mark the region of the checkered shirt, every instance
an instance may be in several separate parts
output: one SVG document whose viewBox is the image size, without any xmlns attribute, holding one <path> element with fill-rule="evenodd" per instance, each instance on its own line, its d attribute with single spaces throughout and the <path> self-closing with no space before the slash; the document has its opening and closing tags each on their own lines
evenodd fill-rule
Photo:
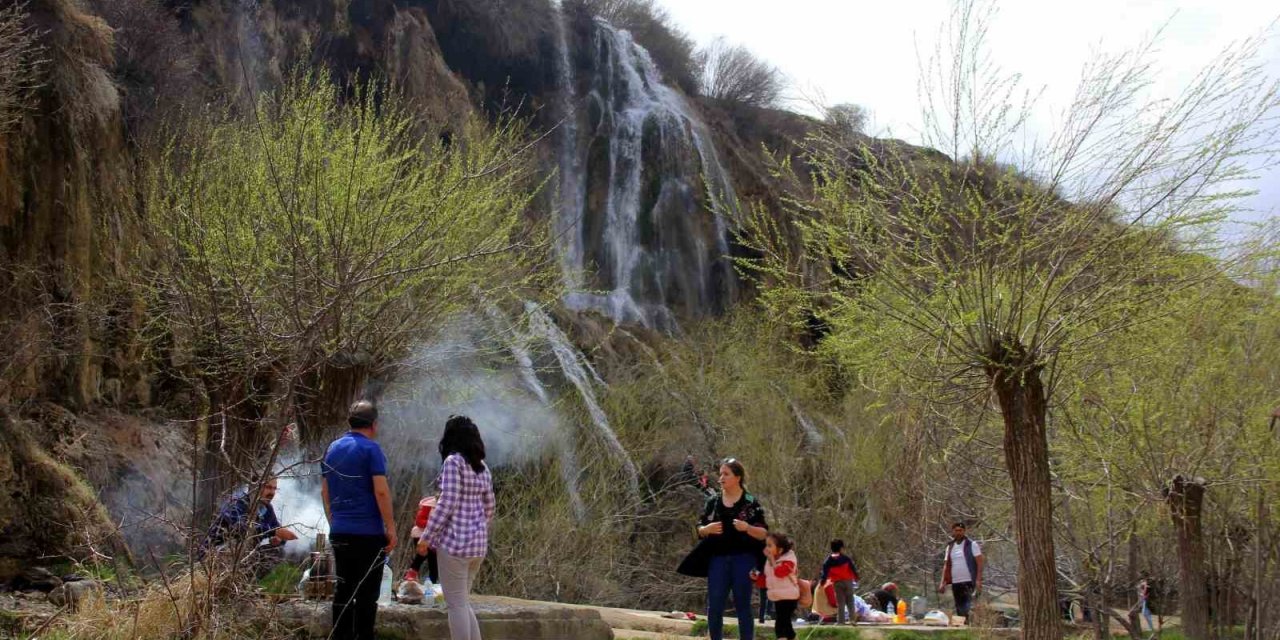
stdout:
<svg viewBox="0 0 1280 640">
<path fill-rule="evenodd" d="M 475 473 L 462 456 L 456 453 L 448 456 L 443 465 L 440 476 L 441 495 L 437 506 L 431 513 L 424 536 L 430 547 L 443 550 L 452 556 L 470 558 L 486 556 L 489 531 L 489 524 L 494 512 L 494 499 L 491 476 L 487 466 L 479 473 Z"/>
</svg>

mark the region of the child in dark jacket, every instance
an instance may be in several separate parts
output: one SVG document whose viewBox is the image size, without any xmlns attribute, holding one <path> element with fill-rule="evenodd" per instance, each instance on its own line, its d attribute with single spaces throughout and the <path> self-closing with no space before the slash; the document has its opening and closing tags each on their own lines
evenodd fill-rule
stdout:
<svg viewBox="0 0 1280 640">
<path fill-rule="evenodd" d="M 833 584 L 836 595 L 837 624 L 843 624 L 847 622 L 851 624 L 856 621 L 857 615 L 853 600 L 854 592 L 857 587 L 858 577 L 857 569 L 852 560 L 845 553 L 845 544 L 839 538 L 831 541 L 830 547 L 832 552 L 824 562 L 820 580 L 824 583 L 829 580 Z"/>
</svg>

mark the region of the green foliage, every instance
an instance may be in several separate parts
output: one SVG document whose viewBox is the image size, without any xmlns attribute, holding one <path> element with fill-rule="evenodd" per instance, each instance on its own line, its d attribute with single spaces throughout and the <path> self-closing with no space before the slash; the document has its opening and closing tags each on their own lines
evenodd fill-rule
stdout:
<svg viewBox="0 0 1280 640">
<path fill-rule="evenodd" d="M 1029 635 L 1054 637 L 1054 579 L 1065 572 L 1082 588 L 1131 589 L 1116 570 L 1125 544 L 1154 527 L 1161 488 L 1175 472 L 1260 484 L 1265 407 L 1276 400 L 1273 357 L 1261 340 L 1276 336 L 1272 316 L 1274 289 L 1241 287 L 1212 243 L 1217 222 L 1239 205 L 1232 183 L 1256 155 L 1274 153 L 1280 88 L 1260 67 L 1260 40 L 1246 41 L 1214 60 L 1176 99 L 1147 98 L 1148 47 L 1100 59 L 1087 70 L 1062 130 L 1019 157 L 1028 105 L 1017 102 L 1017 77 L 1003 76 L 980 46 L 986 30 L 974 2 L 958 4 L 952 52 L 942 52 L 924 82 L 930 127 L 925 141 L 951 155 L 821 131 L 805 143 L 806 182 L 786 160 L 774 167 L 783 184 L 806 184 L 783 200 L 782 212 L 757 207 L 743 218 L 741 239 L 756 255 L 738 264 L 760 283 L 767 310 L 797 328 L 819 324 L 826 330 L 814 353 L 836 361 L 877 394 L 943 417 L 914 427 L 942 449 L 939 458 L 962 457 L 962 475 L 951 492 L 984 494 L 976 514 L 1007 527 L 1010 501 L 1029 514 L 1013 520 L 1023 563 L 1019 578 Z M 990 471 L 1002 439 L 1012 484 Z M 1064 568 L 1053 552 L 1055 537 L 1065 538 L 1073 555 Z M 1234 503 L 1237 524 L 1247 503 L 1227 495 L 1224 504 Z M 1050 513 L 1070 524 L 1055 531 L 1048 525 Z"/>
<path fill-rule="evenodd" d="M 473 303 L 478 292 L 495 298 L 533 283 L 545 256 L 542 231 L 523 217 L 538 189 L 520 121 L 501 119 L 492 127 L 474 120 L 449 145 L 424 131 L 396 94 L 380 84 L 356 89 L 351 97 L 321 74 L 300 73 L 275 93 L 262 96 L 249 114 L 216 116 L 188 136 L 178 138 L 150 168 L 145 193 L 151 243 L 160 266 L 153 279 L 161 308 L 175 335 L 184 340 L 198 377 L 248 380 L 265 373 L 278 380 L 296 380 L 327 367 L 375 369 L 397 359 L 410 344 L 432 334 L 446 317 Z"/>
<path fill-rule="evenodd" d="M 278 565 L 259 581 L 259 585 L 265 593 L 271 594 L 292 595 L 297 594 L 297 586 L 302 576 L 303 570 L 297 565 L 286 562 Z"/>
</svg>

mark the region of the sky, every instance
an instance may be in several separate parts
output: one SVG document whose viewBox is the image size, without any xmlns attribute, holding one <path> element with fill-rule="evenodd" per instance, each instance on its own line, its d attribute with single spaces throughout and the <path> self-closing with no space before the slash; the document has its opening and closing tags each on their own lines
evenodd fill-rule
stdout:
<svg viewBox="0 0 1280 640">
<path fill-rule="evenodd" d="M 792 109 L 813 112 L 809 102 L 861 104 L 870 114 L 868 133 L 919 142 L 922 125 L 917 81 L 921 64 L 933 53 L 952 8 L 950 0 L 699 0 L 657 0 L 677 25 L 702 45 L 719 36 L 746 47 L 781 70 L 792 84 Z M 1064 109 L 1085 64 L 1097 52 L 1116 52 L 1135 47 L 1164 26 L 1155 55 L 1158 77 L 1155 90 L 1172 96 L 1203 66 L 1234 41 L 1262 33 L 1280 17 L 1280 4 L 1254 0 L 1077 0 L 1069 3 L 1032 0 L 1007 0 L 1000 4 L 987 36 L 990 52 L 1004 71 L 1022 74 L 1024 87 L 1044 91 L 1032 118 L 1045 124 Z M 1242 221 L 1270 220 L 1280 215 L 1280 167 L 1262 168 L 1248 186 L 1260 192 L 1246 201 Z M 1280 31 L 1274 28 L 1263 52 L 1267 73 L 1280 79 Z M 1248 227 L 1234 224 L 1226 231 L 1233 236 L 1248 234 Z"/>
</svg>

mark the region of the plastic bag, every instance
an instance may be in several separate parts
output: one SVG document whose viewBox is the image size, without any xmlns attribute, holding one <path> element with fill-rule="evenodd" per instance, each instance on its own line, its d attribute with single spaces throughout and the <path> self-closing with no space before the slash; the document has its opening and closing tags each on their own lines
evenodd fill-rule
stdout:
<svg viewBox="0 0 1280 640">
<path fill-rule="evenodd" d="M 923 622 L 925 625 L 936 626 L 948 626 L 950 623 L 950 618 L 946 613 L 940 610 L 931 610 L 924 615 Z"/>
</svg>

